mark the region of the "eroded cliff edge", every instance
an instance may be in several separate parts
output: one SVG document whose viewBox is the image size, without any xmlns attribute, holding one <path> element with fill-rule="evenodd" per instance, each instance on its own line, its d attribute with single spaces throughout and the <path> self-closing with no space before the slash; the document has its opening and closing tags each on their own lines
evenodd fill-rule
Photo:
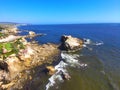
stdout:
<svg viewBox="0 0 120 90">
<path fill-rule="evenodd" d="M 32 75 L 28 75 L 28 72 L 32 72 L 30 71 L 35 68 L 44 64 L 51 64 L 59 54 L 60 52 L 59 48 L 58 50 L 58 45 L 53 44 L 51 43 L 39 45 L 40 44 L 28 42 L 25 38 L 28 37 L 33 37 L 38 35 L 33 32 L 29 32 L 29 35 L 25 36 L 18 36 L 17 33 L 19 32 L 17 28 L 13 26 L 6 27 L 8 26 L 6 25 L 2 25 L 0 35 L 0 89 L 10 89 L 11 87 L 15 89 L 22 89 L 24 85 L 23 84 L 30 79 L 32 79 Z"/>
<path fill-rule="evenodd" d="M 0 37 L 0 87 L 1 89 L 10 90 L 8 89 L 17 90 L 26 90 L 27 87 L 26 83 L 30 81 L 33 81 L 33 77 L 40 72 L 36 71 L 35 71 L 37 67 L 43 66 L 44 68 L 48 65 L 51 65 L 54 61 L 58 60 L 59 55 L 60 57 L 60 52 L 61 50 L 68 51 L 73 51 L 82 48 L 83 44 L 83 40 L 78 39 L 71 36 L 67 36 L 65 35 L 61 37 L 61 45 L 51 44 L 53 43 L 44 44 L 40 45 L 36 43 L 29 42 L 24 38 L 29 37 L 31 38 L 39 35 L 33 32 L 29 32 L 29 35 L 25 36 L 18 36 L 17 33 L 20 32 L 16 27 L 7 27 L 7 26 L 1 28 Z M 43 34 L 38 34 L 41 35 Z"/>
</svg>

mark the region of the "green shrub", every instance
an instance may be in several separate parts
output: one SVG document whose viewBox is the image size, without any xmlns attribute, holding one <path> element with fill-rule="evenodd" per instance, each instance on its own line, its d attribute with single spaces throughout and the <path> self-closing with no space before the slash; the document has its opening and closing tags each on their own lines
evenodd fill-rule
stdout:
<svg viewBox="0 0 120 90">
<path fill-rule="evenodd" d="M 15 55 L 18 56 L 18 53 L 20 49 L 25 49 L 25 47 L 21 41 L 20 42 L 21 39 L 22 38 L 18 39 L 13 42 L 0 43 L 0 58 L 4 59 L 3 60 L 7 58 L 9 56 L 13 54 L 17 54 Z M 6 50 L 6 52 L 3 51 Z"/>
</svg>

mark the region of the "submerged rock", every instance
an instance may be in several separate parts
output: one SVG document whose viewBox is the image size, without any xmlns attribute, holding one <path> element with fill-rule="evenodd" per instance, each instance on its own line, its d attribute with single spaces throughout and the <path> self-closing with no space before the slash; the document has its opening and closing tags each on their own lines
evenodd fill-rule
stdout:
<svg viewBox="0 0 120 90">
<path fill-rule="evenodd" d="M 46 68 L 48 71 L 49 75 L 53 75 L 56 71 L 54 67 L 55 66 L 47 66 Z"/>
<path fill-rule="evenodd" d="M 73 37 L 69 35 L 70 36 L 64 35 L 61 37 L 61 44 L 60 49 L 64 50 L 68 50 L 66 51 L 71 50 L 75 50 L 81 48 L 82 48 L 83 44 L 83 41 L 80 39 Z"/>
<path fill-rule="evenodd" d="M 35 34 L 35 32 L 31 31 L 29 31 L 29 35 L 34 36 Z"/>
</svg>

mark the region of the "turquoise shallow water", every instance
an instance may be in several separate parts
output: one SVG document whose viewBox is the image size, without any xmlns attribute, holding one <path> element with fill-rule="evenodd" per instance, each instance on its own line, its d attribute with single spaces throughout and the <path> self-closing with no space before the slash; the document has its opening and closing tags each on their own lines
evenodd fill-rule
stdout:
<svg viewBox="0 0 120 90">
<path fill-rule="evenodd" d="M 67 81 L 66 79 L 64 82 L 55 81 L 58 83 L 49 89 L 52 90 L 120 90 L 120 39 L 120 24 L 75 24 L 73 25 L 31 25 L 18 27 L 23 30 L 32 30 L 36 32 L 37 33 L 45 33 L 48 35 L 46 36 L 34 38 L 41 43 L 45 43 L 49 42 L 56 43 L 58 44 L 60 40 L 61 35 L 65 34 L 74 36 L 80 38 L 85 38 L 90 39 L 93 43 L 86 46 L 89 48 L 83 48 L 81 51 L 73 53 L 81 56 L 76 59 L 79 60 L 79 63 L 85 63 L 89 66 L 85 67 L 87 68 L 67 67 L 67 69 L 71 77 L 71 79 Z M 49 82 L 48 78 L 50 77 L 48 76 L 43 75 L 42 77 L 43 83 L 39 83 L 36 85 L 35 86 L 36 90 L 43 90 L 45 89 L 45 85 Z M 99 45 L 97 45 L 97 43 L 101 43 L 101 42 L 105 44 Z"/>
</svg>

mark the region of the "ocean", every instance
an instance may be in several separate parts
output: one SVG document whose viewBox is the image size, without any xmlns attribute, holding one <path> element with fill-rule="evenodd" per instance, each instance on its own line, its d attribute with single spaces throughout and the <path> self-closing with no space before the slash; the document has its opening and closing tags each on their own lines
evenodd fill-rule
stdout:
<svg viewBox="0 0 120 90">
<path fill-rule="evenodd" d="M 61 52 L 61 60 L 58 65 L 55 66 L 58 71 L 61 70 L 65 73 L 70 75 L 71 76 L 70 80 L 63 80 L 60 75 L 59 72 L 56 73 L 52 76 L 44 76 L 39 80 L 43 80 L 43 83 L 31 84 L 31 90 L 120 90 L 120 24 L 118 23 L 101 23 L 99 24 L 70 24 L 50 25 L 30 25 L 20 26 L 18 27 L 19 29 L 24 31 L 25 30 L 33 31 L 37 33 L 42 33 L 47 34 L 47 35 L 40 37 L 36 37 L 35 40 L 37 40 L 39 44 L 42 44 L 50 42 L 51 43 L 60 44 L 60 39 L 62 35 L 70 35 L 74 37 L 85 39 L 89 41 L 83 49 L 79 51 L 72 53 L 67 53 Z M 25 32 L 21 34 L 26 34 L 29 32 Z"/>
</svg>

